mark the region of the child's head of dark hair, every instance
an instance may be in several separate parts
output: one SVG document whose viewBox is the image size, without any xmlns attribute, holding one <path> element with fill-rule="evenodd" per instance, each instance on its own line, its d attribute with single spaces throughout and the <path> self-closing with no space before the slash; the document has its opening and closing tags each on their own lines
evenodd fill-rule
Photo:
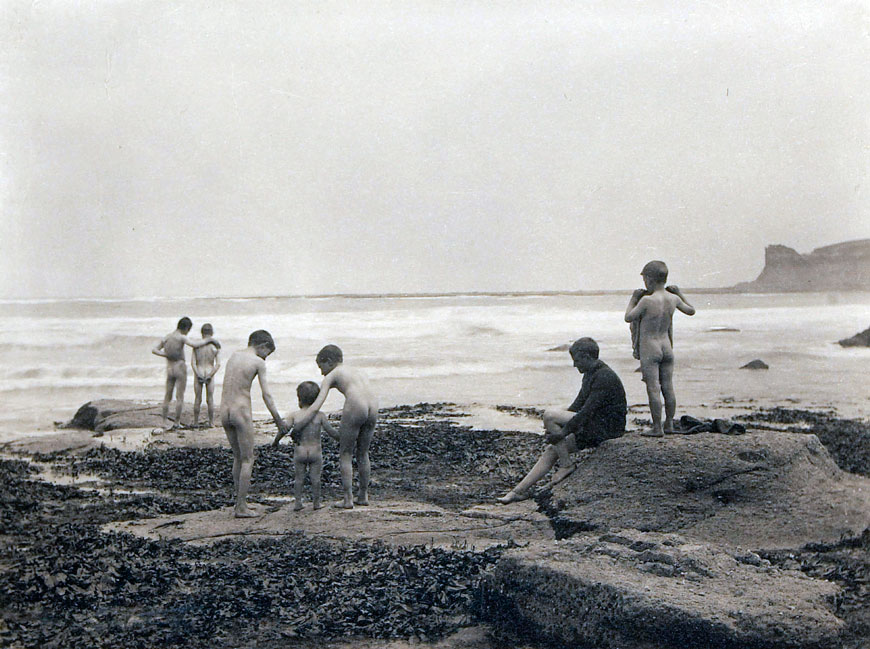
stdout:
<svg viewBox="0 0 870 649">
<path fill-rule="evenodd" d="M 304 381 L 298 385 L 296 390 L 298 399 L 299 407 L 305 407 L 310 406 L 317 398 L 320 389 L 317 383 L 310 381 Z"/>
<path fill-rule="evenodd" d="M 256 347 L 262 345 L 267 345 L 273 352 L 275 349 L 275 343 L 270 333 L 265 330 L 258 330 L 251 333 L 248 340 L 248 347 Z"/>
<path fill-rule="evenodd" d="M 204 323 L 201 328 L 201 333 L 204 337 L 213 335 L 214 331 L 212 325 L 209 323 Z"/>
<path fill-rule="evenodd" d="M 577 356 L 584 356 L 588 358 L 597 359 L 599 356 L 599 346 L 591 337 L 584 337 L 575 341 L 571 346 L 569 352 L 572 358 L 577 358 Z"/>
<path fill-rule="evenodd" d="M 192 321 L 187 317 L 182 317 L 178 322 L 177 329 L 183 333 L 189 332 L 192 327 Z"/>
<path fill-rule="evenodd" d="M 330 344 L 323 347 L 318 353 L 316 359 L 316 363 L 323 363 L 327 362 L 335 364 L 343 362 L 343 354 L 340 348 L 335 345 Z"/>
<path fill-rule="evenodd" d="M 666 265 L 663 261 L 654 260 L 647 263 L 643 268 L 641 275 L 648 278 L 654 282 L 659 283 L 663 283 L 667 281 L 668 273 L 668 269 Z"/>
</svg>

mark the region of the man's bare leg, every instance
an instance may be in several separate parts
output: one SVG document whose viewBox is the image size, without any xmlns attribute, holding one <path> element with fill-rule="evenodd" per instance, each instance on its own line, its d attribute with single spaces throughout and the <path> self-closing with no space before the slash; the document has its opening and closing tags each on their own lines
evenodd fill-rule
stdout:
<svg viewBox="0 0 870 649">
<path fill-rule="evenodd" d="M 371 471 L 370 466 L 369 449 L 373 436 L 377 419 L 377 414 L 367 420 L 360 430 L 357 440 L 356 447 L 356 453 L 358 474 L 358 491 L 355 503 L 362 506 L 369 506 L 368 489 Z"/>
</svg>

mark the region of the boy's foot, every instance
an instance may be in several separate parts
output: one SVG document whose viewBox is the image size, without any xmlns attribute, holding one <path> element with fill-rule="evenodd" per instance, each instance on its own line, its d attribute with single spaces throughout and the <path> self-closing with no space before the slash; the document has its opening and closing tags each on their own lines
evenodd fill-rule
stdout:
<svg viewBox="0 0 870 649">
<path fill-rule="evenodd" d="M 293 507 L 293 511 L 300 511 L 304 508 L 302 504 L 297 502 L 297 504 Z"/>
<path fill-rule="evenodd" d="M 502 504 L 509 504 L 515 502 L 519 502 L 525 500 L 529 498 L 529 494 L 526 492 L 518 492 L 511 490 L 506 494 L 496 500 Z"/>
<path fill-rule="evenodd" d="M 550 486 L 556 485 L 565 479 L 573 473 L 577 469 L 576 465 L 572 465 L 568 467 L 562 468 L 556 471 L 550 483 Z"/>
<path fill-rule="evenodd" d="M 363 506 L 369 506 L 369 501 L 367 498 L 363 499 L 358 498 L 354 500 L 354 504 L 356 505 Z"/>
<path fill-rule="evenodd" d="M 234 518 L 254 518 L 259 516 L 259 514 L 252 510 L 247 508 L 242 509 L 234 509 Z"/>
<path fill-rule="evenodd" d="M 345 502 L 341 501 L 340 501 L 333 504 L 334 509 L 335 508 L 342 509 L 353 509 L 353 504 L 349 504 Z"/>
<path fill-rule="evenodd" d="M 653 437 L 658 438 L 664 436 L 664 432 L 655 430 L 645 430 L 640 433 L 640 436 L 649 437 Z"/>
<path fill-rule="evenodd" d="M 324 505 L 320 503 L 315 503 L 317 504 L 313 504 L 312 509 L 316 511 L 317 510 L 324 508 Z"/>
</svg>

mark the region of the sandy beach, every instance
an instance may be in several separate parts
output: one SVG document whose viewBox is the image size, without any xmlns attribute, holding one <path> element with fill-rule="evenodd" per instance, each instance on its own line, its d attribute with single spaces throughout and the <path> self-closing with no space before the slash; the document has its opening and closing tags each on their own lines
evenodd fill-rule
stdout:
<svg viewBox="0 0 870 649">
<path fill-rule="evenodd" d="M 266 421 L 258 423 L 258 452 L 251 494 L 260 517 L 241 522 L 230 517 L 230 454 L 221 429 L 179 430 L 156 436 L 147 429 L 112 430 L 95 437 L 93 431 L 69 429 L 4 445 L 2 465 L 2 639 L 5 646 L 285 646 L 289 642 L 311 646 L 399 647 L 422 643 L 437 646 L 491 646 L 500 639 L 535 646 L 545 641 L 534 629 L 500 622 L 486 584 L 505 552 L 519 544 L 554 543 L 555 524 L 546 512 L 548 492 L 541 489 L 537 499 L 505 508 L 492 502 L 522 476 L 543 447 L 541 437 L 526 432 L 472 429 L 462 406 L 420 404 L 384 410 L 372 450 L 374 506 L 346 513 L 333 510 L 291 512 L 292 465 L 289 447 L 268 448 L 274 430 Z M 772 566 L 833 582 L 840 589 L 825 607 L 842 628 L 837 647 L 861 647 L 869 631 L 867 577 L 870 572 L 870 534 L 860 534 L 782 549 L 750 548 Z M 861 421 L 838 419 L 823 413 L 780 409 L 738 413 L 750 436 L 815 433 L 837 465 L 857 476 L 870 476 L 870 427 Z M 324 446 L 324 494 L 329 500 L 339 497 L 336 448 L 330 440 Z M 528 423 L 534 413 L 503 408 L 504 416 Z M 597 451 L 583 451 L 581 463 L 594 461 Z M 630 417 L 629 442 L 640 425 Z"/>
</svg>

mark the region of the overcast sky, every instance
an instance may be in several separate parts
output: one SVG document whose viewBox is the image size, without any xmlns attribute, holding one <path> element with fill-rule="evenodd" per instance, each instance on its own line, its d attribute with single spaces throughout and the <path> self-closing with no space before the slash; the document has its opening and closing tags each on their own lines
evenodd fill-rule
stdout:
<svg viewBox="0 0 870 649">
<path fill-rule="evenodd" d="M 641 266 L 652 257 L 669 262 L 672 281 L 687 286 L 720 286 L 754 278 L 762 268 L 764 245 L 781 242 L 805 253 L 818 246 L 870 236 L 870 2 L 683 0 L 532 2 L 308 2 L 4 1 L 0 2 L 0 297 L 269 295 L 347 292 L 403 292 L 618 289 L 638 286 Z"/>
</svg>

